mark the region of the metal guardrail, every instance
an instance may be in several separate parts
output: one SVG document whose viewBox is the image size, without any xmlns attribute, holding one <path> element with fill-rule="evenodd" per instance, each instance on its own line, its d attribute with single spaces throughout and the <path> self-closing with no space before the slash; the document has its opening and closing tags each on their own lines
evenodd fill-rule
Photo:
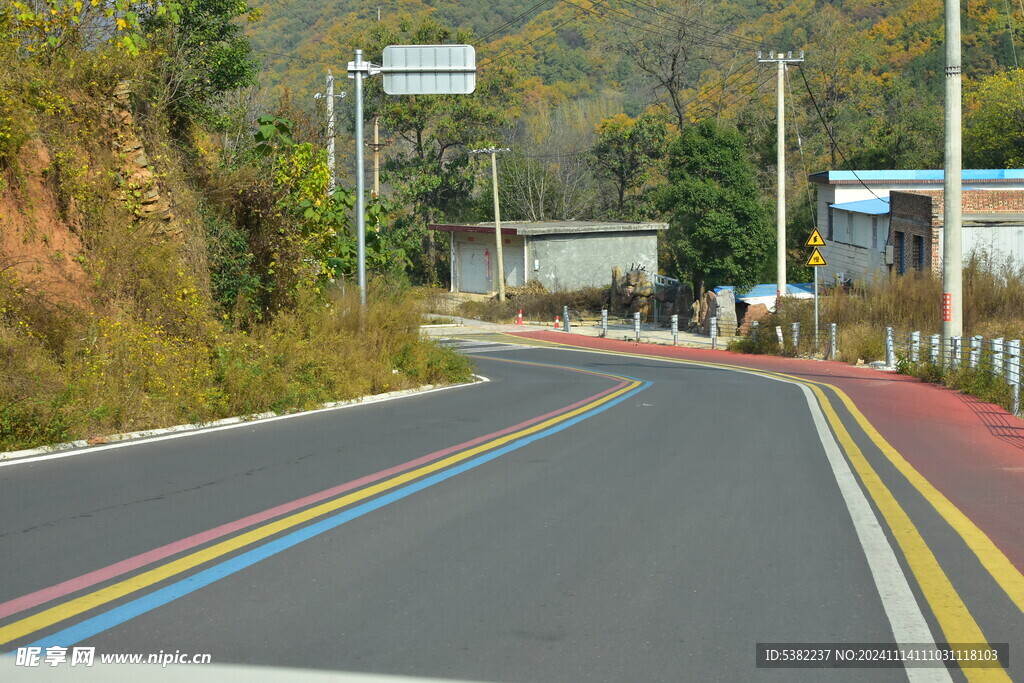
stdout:
<svg viewBox="0 0 1024 683">
<path fill-rule="evenodd" d="M 965 340 L 958 337 L 944 338 L 937 334 L 926 336 L 919 331 L 901 332 L 889 327 L 886 336 L 886 364 L 894 367 L 900 362 L 915 365 L 927 365 L 954 370 L 965 369 L 986 372 L 998 379 L 1003 379 L 1012 391 L 1012 413 L 1020 415 L 1020 393 L 1022 360 L 1020 339 L 1008 340 L 1003 338 L 985 339 L 980 335 L 971 337 Z"/>
</svg>

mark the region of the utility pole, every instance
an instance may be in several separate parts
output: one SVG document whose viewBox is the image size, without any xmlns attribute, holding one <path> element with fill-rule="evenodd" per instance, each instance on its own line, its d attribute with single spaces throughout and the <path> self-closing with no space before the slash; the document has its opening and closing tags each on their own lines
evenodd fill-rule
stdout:
<svg viewBox="0 0 1024 683">
<path fill-rule="evenodd" d="M 784 53 L 769 52 L 766 58 L 762 58 L 762 53 L 758 51 L 758 62 L 763 63 L 777 63 L 777 246 L 777 305 L 787 293 L 786 272 L 786 246 L 785 167 L 784 103 L 785 73 L 787 63 L 802 63 L 804 55 L 802 51 L 799 58 L 794 58 L 792 52 Z"/>
<path fill-rule="evenodd" d="M 962 163 L 961 122 L 962 109 L 961 87 L 962 83 L 960 6 L 958 0 L 945 0 L 946 69 L 945 94 L 944 212 L 943 225 L 943 267 L 942 335 L 944 340 L 951 340 L 953 336 L 963 338 L 962 235 Z"/>
<path fill-rule="evenodd" d="M 333 196 L 336 186 L 335 157 L 335 125 L 334 102 L 335 98 L 344 98 L 346 95 L 345 90 L 335 96 L 334 89 L 334 78 L 329 69 L 326 79 L 326 93 L 314 93 L 314 99 L 326 98 L 326 106 L 328 119 L 327 140 L 329 178 L 328 197 Z"/>
<path fill-rule="evenodd" d="M 489 153 L 491 158 L 492 177 L 494 204 L 495 230 L 497 265 L 498 300 L 502 303 L 505 299 L 502 241 L 500 216 L 496 154 L 500 152 L 509 152 L 510 148 L 499 148 L 492 147 L 484 149 L 475 149 L 470 151 L 471 154 L 478 154 Z"/>
<path fill-rule="evenodd" d="M 379 196 L 380 150 L 391 144 L 392 140 L 388 139 L 381 143 L 379 139 L 379 115 L 374 115 L 374 139 L 373 143 L 369 145 L 374 151 L 373 173 L 374 173 L 373 191 L 372 196 L 375 197 Z"/>
</svg>

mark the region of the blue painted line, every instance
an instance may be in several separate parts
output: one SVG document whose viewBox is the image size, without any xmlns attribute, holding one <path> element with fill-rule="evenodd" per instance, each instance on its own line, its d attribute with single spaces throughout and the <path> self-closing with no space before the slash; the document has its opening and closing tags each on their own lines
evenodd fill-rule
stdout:
<svg viewBox="0 0 1024 683">
<path fill-rule="evenodd" d="M 316 536 L 392 503 L 558 432 L 603 412 L 651 386 L 653 382 L 646 383 L 607 403 L 536 434 L 528 436 L 470 460 L 339 513 L 267 543 L 151 593 L 34 642 L 27 647 L 69 647 L 184 596 Z M 622 375 L 621 377 L 641 381 Z"/>
</svg>

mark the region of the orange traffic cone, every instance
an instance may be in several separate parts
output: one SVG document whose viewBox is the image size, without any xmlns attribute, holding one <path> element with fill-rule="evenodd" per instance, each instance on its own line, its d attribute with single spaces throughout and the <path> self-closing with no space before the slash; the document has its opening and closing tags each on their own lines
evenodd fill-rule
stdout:
<svg viewBox="0 0 1024 683">
<path fill-rule="evenodd" d="M 560 316 L 556 315 L 555 318 L 554 329 L 560 329 L 560 320 L 561 322 Z"/>
<path fill-rule="evenodd" d="M 515 325 L 523 325 L 523 313 L 522 309 L 519 309 L 518 314 Z"/>
</svg>

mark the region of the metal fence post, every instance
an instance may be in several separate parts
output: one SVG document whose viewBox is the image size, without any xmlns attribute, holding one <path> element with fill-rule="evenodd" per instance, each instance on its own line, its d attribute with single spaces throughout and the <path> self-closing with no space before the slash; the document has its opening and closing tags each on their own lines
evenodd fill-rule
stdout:
<svg viewBox="0 0 1024 683">
<path fill-rule="evenodd" d="M 636 343 L 640 341 L 640 329 L 641 325 L 640 320 L 640 312 L 638 311 L 634 313 L 634 330 Z"/>
<path fill-rule="evenodd" d="M 678 343 L 678 314 L 673 314 L 670 319 L 671 330 L 673 342 L 673 346 L 676 346 Z"/>
<path fill-rule="evenodd" d="M 601 309 L 601 337 L 607 337 L 608 315 L 608 309 Z"/>
<path fill-rule="evenodd" d="M 1007 361 L 1007 377 L 1013 391 L 1013 414 L 1018 415 L 1020 407 L 1020 362 L 1021 342 L 1018 338 L 1006 343 Z"/>
<path fill-rule="evenodd" d="M 754 320 L 751 325 L 751 335 L 756 344 L 758 339 L 759 327 L 759 321 Z"/>
<path fill-rule="evenodd" d="M 780 348 L 784 348 L 784 337 L 783 332 L 781 326 L 776 326 L 775 328 L 778 341 Z"/>
<path fill-rule="evenodd" d="M 981 335 L 977 335 L 972 337 L 971 336 L 970 344 L 969 357 L 968 362 L 970 369 L 977 369 L 979 365 L 982 340 L 983 339 Z"/>
<path fill-rule="evenodd" d="M 564 331 L 569 334 L 570 330 L 569 309 L 568 306 L 563 306 Z"/>
<path fill-rule="evenodd" d="M 717 321 L 717 316 L 712 316 L 710 319 L 710 326 L 711 346 L 712 350 L 717 348 L 717 338 L 718 334 Z"/>
<path fill-rule="evenodd" d="M 958 336 L 950 336 L 950 369 L 957 369 L 960 367 L 961 353 L 962 338 Z"/>
<path fill-rule="evenodd" d="M 835 360 L 837 357 L 837 323 L 830 323 L 830 359 Z"/>
<path fill-rule="evenodd" d="M 886 367 L 895 367 L 895 350 L 894 331 L 891 326 L 886 328 Z"/>
<path fill-rule="evenodd" d="M 938 365 L 940 358 L 940 347 L 941 339 L 939 334 L 933 334 L 930 338 L 930 362 L 935 365 Z"/>
<path fill-rule="evenodd" d="M 799 348 L 800 326 L 799 321 L 797 321 L 792 323 L 792 341 L 795 353 Z"/>
<path fill-rule="evenodd" d="M 921 336 L 920 331 L 915 331 L 911 333 L 910 361 L 916 363 L 920 362 Z"/>
<path fill-rule="evenodd" d="M 994 374 L 999 377 L 1005 377 L 1004 370 L 1004 338 L 996 338 L 991 341 L 992 370 Z"/>
</svg>

